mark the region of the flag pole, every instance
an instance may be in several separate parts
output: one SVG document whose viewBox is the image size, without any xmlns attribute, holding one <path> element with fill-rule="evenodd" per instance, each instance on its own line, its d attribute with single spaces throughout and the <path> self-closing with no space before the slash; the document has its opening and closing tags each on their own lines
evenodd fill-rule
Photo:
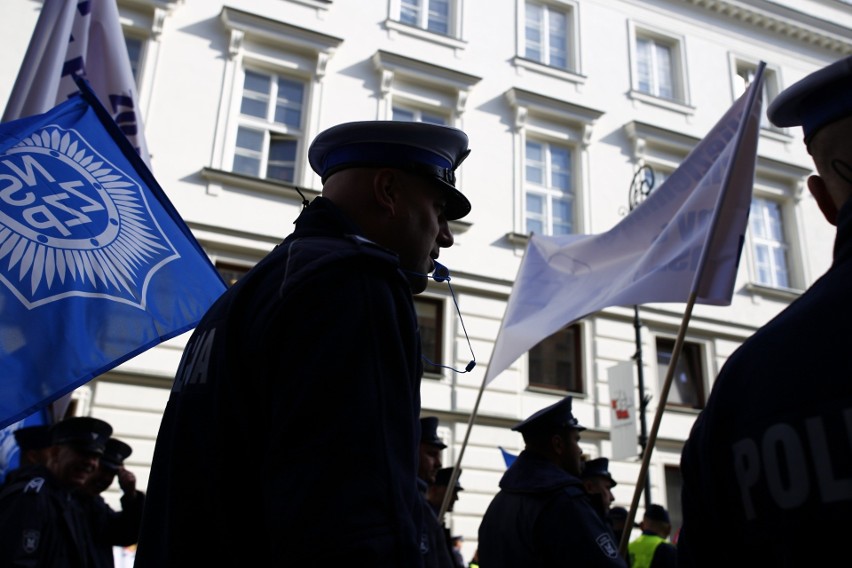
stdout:
<svg viewBox="0 0 852 568">
<path fill-rule="evenodd" d="M 438 520 L 442 522 L 443 518 L 447 511 L 453 495 L 456 482 L 459 476 L 459 467 L 462 461 L 466 447 L 468 443 L 474 420 L 478 413 L 480 403 L 486 384 L 486 380 L 488 376 L 488 371 L 486 366 L 481 385 L 478 391 L 476 400 L 472 411 L 468 420 L 467 430 L 458 456 L 455 461 L 448 485 L 448 489 L 445 494 L 438 516 Z"/>
<path fill-rule="evenodd" d="M 639 499 L 646 477 L 659 428 L 677 363 L 681 352 L 688 323 L 695 303 L 699 294 L 707 256 L 712 245 L 718 226 L 718 220 L 720 213 L 720 204 L 724 203 L 731 184 L 731 169 L 730 164 L 725 173 L 720 194 L 710 222 L 708 237 L 702 250 L 692 288 L 678 334 L 660 396 L 658 405 L 634 492 L 625 527 L 627 528 L 622 535 L 619 550 L 623 557 L 627 558 L 627 549 Z M 765 62 L 761 61 L 753 80 L 745 107 L 748 113 L 739 125 L 733 147 L 739 148 L 745 135 L 757 96 L 762 97 L 762 85 Z"/>
<path fill-rule="evenodd" d="M 627 558 L 627 549 L 639 501 L 644 489 L 651 458 L 664 411 L 677 362 L 681 353 L 684 339 L 693 308 L 698 294 L 694 289 L 688 301 L 683 319 L 680 326 L 663 386 L 660 393 L 660 398 L 655 415 L 643 454 L 643 459 L 625 526 L 625 530 L 622 534 L 619 550 L 623 558 Z"/>
</svg>

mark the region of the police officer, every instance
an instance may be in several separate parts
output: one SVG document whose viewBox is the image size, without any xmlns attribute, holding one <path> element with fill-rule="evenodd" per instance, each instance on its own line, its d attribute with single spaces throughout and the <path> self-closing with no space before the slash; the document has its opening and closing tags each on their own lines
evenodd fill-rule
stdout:
<svg viewBox="0 0 852 568">
<path fill-rule="evenodd" d="M 132 447 L 118 438 L 108 438 L 97 470 L 84 486 L 80 500 L 89 517 L 97 553 L 95 565 L 100 568 L 109 568 L 114 566 L 113 546 L 124 547 L 137 544 L 145 498 L 144 493 L 136 489 L 136 479 L 134 474 L 125 468 L 124 462 L 132 452 Z M 122 494 L 120 511 L 115 511 L 104 499 L 101 494 L 108 489 L 117 477 Z"/>
<path fill-rule="evenodd" d="M 59 422 L 51 427 L 51 447 L 46 465 L 29 466 L 0 492 L 0 566 L 31 566 L 65 568 L 94 566 L 95 561 L 94 544 L 89 523 L 76 495 L 95 471 L 112 429 L 108 423 L 91 417 L 74 417 Z"/>
<path fill-rule="evenodd" d="M 647 508 L 639 525 L 642 531 L 639 537 L 629 543 L 628 548 L 631 568 L 677 568 L 677 555 L 674 545 L 667 540 L 671 533 L 671 525 L 669 513 L 661 504 L 651 504 Z"/>
<path fill-rule="evenodd" d="M 602 457 L 589 460 L 583 462 L 581 477 L 585 489 L 592 497 L 592 501 L 602 518 L 608 521 L 610 508 L 615 499 L 611 489 L 617 485 L 608 469 L 609 458 Z"/>
<path fill-rule="evenodd" d="M 46 463 L 49 452 L 50 442 L 50 429 L 49 425 L 34 425 L 20 428 L 14 431 L 14 436 L 19 449 L 19 467 Z"/>
<path fill-rule="evenodd" d="M 832 267 L 801 296 L 745 342 L 726 362 L 715 382 L 705 409 L 697 419 L 682 453 L 682 506 L 684 522 L 676 544 L 681 566 L 717 566 L 726 564 L 735 550 L 738 565 L 789 566 L 823 565 L 821 556 L 843 555 L 852 515 L 852 321 L 852 155 L 852 55 L 810 74 L 778 95 L 768 108 L 769 119 L 778 127 L 802 126 L 805 143 L 817 169 L 806 184 L 827 221 L 837 227 Z"/>
<path fill-rule="evenodd" d="M 431 507 L 428 501 L 428 495 L 432 486 L 436 483 L 437 477 L 442 465 L 442 452 L 447 447 L 438 434 L 439 419 L 433 415 L 420 418 L 421 434 L 419 449 L 418 480 L 418 488 L 421 496 L 422 518 L 421 551 L 423 555 L 423 564 L 425 568 L 452 568 L 452 559 L 449 549 L 446 544 L 443 526 L 437 515 L 438 510 Z"/>
<path fill-rule="evenodd" d="M 423 292 L 441 251 L 455 242 L 448 222 L 465 216 L 472 206 L 455 186 L 455 170 L 468 154 L 468 138 L 461 130 L 419 122 L 368 121 L 340 124 L 318 134 L 308 149 L 308 161 L 323 183 L 322 194 L 307 205 L 296 220 L 294 232 L 227 291 L 208 311 L 187 343 L 157 439 L 135 564 L 136 568 L 199 565 L 260 566 L 270 564 L 341 566 L 357 562 L 371 566 L 421 566 L 422 499 L 416 487 L 419 436 L 421 360 L 420 338 L 412 294 Z M 236 482 L 235 469 L 253 463 L 254 473 Z"/>
<path fill-rule="evenodd" d="M 488 507 L 479 528 L 479 562 L 487 568 L 520 567 L 551 567 L 572 565 L 590 567 L 626 567 L 625 561 L 621 558 L 611 529 L 594 508 L 580 478 L 582 452 L 579 446 L 580 432 L 584 430 L 572 413 L 572 400 L 570 396 L 537 412 L 511 429 L 523 434 L 525 448 L 500 480 L 500 490 Z"/>
</svg>

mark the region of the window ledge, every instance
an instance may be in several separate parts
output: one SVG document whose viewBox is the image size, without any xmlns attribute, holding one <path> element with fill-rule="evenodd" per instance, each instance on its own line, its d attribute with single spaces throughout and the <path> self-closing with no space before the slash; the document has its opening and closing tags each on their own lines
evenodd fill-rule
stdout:
<svg viewBox="0 0 852 568">
<path fill-rule="evenodd" d="M 630 98 L 645 103 L 670 110 L 686 115 L 694 115 L 696 108 L 685 103 L 658 97 L 636 90 L 631 90 L 628 94 Z"/>
<path fill-rule="evenodd" d="M 520 68 L 541 74 L 553 77 L 580 85 L 586 84 L 587 76 L 569 70 L 551 66 L 529 59 L 518 56 L 514 56 L 512 63 L 516 68 Z"/>
<path fill-rule="evenodd" d="M 756 295 L 788 302 L 791 302 L 796 299 L 802 294 L 801 290 L 790 289 L 786 288 L 777 288 L 751 282 L 749 282 L 745 287 L 746 291 Z"/>
<path fill-rule="evenodd" d="M 391 19 L 386 19 L 384 23 L 387 29 L 411 36 L 426 40 L 455 49 L 465 49 L 467 44 L 465 41 L 417 27 L 408 25 Z"/>
<path fill-rule="evenodd" d="M 301 202 L 302 198 L 296 188 L 298 186 L 286 182 L 271 180 L 206 167 L 201 169 L 201 176 L 208 181 L 263 193 L 291 198 Z M 302 187 L 298 188 L 309 201 L 321 193 L 316 190 Z"/>
</svg>

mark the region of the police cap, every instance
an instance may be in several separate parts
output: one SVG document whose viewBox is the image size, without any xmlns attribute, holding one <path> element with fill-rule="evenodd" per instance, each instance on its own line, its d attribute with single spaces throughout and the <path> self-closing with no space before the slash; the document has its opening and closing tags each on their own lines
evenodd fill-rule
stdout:
<svg viewBox="0 0 852 568">
<path fill-rule="evenodd" d="M 608 480 L 610 488 L 616 486 L 617 484 L 608 470 L 608 458 L 602 457 L 585 462 L 581 477 L 584 479 L 594 477 L 601 477 Z"/>
<path fill-rule="evenodd" d="M 82 451 L 103 455 L 106 442 L 112 433 L 112 427 L 104 421 L 91 417 L 72 417 L 61 421 L 51 426 L 51 442 L 55 445 L 70 445 Z"/>
<path fill-rule="evenodd" d="M 567 427 L 579 431 L 585 430 L 585 427 L 580 426 L 577 420 L 572 413 L 572 396 L 567 396 L 556 403 L 538 411 L 523 421 L 512 427 L 512 430 L 520 432 L 526 440 L 529 436 L 534 436 L 551 433 Z"/>
<path fill-rule="evenodd" d="M 821 128 L 839 119 L 852 115 L 852 56 L 848 56 L 816 71 L 790 86 L 776 97 L 768 108 L 767 115 L 773 124 L 780 127 L 802 126 L 804 133 L 804 140 L 807 145 L 816 132 Z"/>
<path fill-rule="evenodd" d="M 119 470 L 123 465 L 124 461 L 132 452 L 132 448 L 124 442 L 115 438 L 109 438 L 106 442 L 104 452 L 100 459 L 100 463 L 107 468 L 113 470 Z"/>
<path fill-rule="evenodd" d="M 426 443 L 443 449 L 447 447 L 437 433 L 438 424 L 439 422 L 437 417 L 430 416 L 420 418 L 421 434 L 421 443 Z"/>
<path fill-rule="evenodd" d="M 435 181 L 443 189 L 446 199 L 445 215 L 448 220 L 460 219 L 471 211 L 471 203 L 455 186 L 455 171 L 469 153 L 467 135 L 459 129 L 420 122 L 396 121 L 361 121 L 340 124 L 323 131 L 313 140 L 308 152 L 309 164 L 324 182 L 333 174 L 344 169 L 358 167 L 389 167 L 401 169 Z"/>
<path fill-rule="evenodd" d="M 437 473 L 436 478 L 435 485 L 445 487 L 449 486 L 450 479 L 454 468 L 450 467 L 440 469 Z M 454 487 L 456 491 L 460 491 L 464 490 L 459 481 L 462 470 L 460 468 L 459 473 L 455 483 Z"/>
<path fill-rule="evenodd" d="M 37 450 L 43 449 L 51 445 L 50 428 L 48 425 L 34 425 L 20 428 L 14 431 L 14 436 L 20 451 Z"/>
</svg>

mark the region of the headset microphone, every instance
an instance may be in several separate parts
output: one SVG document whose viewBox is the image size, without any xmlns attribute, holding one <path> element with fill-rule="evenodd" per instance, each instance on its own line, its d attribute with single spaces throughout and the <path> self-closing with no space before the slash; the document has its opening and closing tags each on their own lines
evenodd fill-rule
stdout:
<svg viewBox="0 0 852 568">
<path fill-rule="evenodd" d="M 430 365 L 447 369 L 460 374 L 469 372 L 475 367 L 476 362 L 471 343 L 462 318 L 452 285 L 450 283 L 451 278 L 449 270 L 443 265 L 433 260 L 434 266 L 431 275 L 422 274 L 409 271 L 405 271 L 416 275 L 430 277 L 437 282 L 446 282 L 450 291 L 461 325 L 471 353 L 472 359 L 468 363 L 463 371 L 461 371 L 450 366 L 440 364 L 433 362 L 424 355 L 421 355 L 423 360 Z"/>
</svg>

